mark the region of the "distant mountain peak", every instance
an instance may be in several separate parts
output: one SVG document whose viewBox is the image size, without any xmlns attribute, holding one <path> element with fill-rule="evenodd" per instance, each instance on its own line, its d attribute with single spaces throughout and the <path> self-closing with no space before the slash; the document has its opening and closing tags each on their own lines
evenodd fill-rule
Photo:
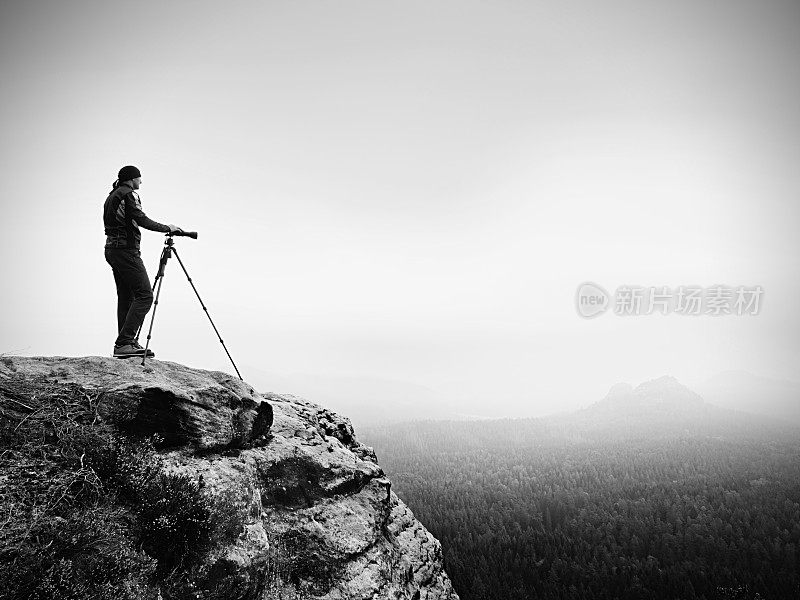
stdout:
<svg viewBox="0 0 800 600">
<path fill-rule="evenodd" d="M 703 398 L 681 383 L 674 376 L 666 375 L 641 383 L 635 389 L 629 383 L 618 383 L 611 387 L 607 395 L 593 406 L 612 408 L 641 408 L 646 407 L 679 408 L 683 409 L 691 407 L 698 408 L 705 404 Z"/>
<path fill-rule="evenodd" d="M 643 383 L 639 387 L 649 384 L 666 385 L 672 386 L 675 385 L 682 385 L 674 376 L 670 375 L 663 375 L 663 376 L 653 379 Z"/>
<path fill-rule="evenodd" d="M 690 389 L 680 383 L 674 376 L 666 375 L 655 379 L 644 382 L 635 388 L 634 393 L 638 395 L 671 394 L 678 394 L 690 396 L 694 396 L 702 402 L 702 398 Z"/>
<path fill-rule="evenodd" d="M 627 396 L 633 393 L 634 388 L 630 384 L 625 382 L 621 382 L 616 384 L 611 387 L 605 398 L 616 397 L 622 397 Z"/>
</svg>

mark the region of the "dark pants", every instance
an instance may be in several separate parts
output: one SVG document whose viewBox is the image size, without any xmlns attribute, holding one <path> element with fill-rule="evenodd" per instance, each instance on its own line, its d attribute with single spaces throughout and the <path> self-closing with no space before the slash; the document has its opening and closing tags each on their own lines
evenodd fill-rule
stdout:
<svg viewBox="0 0 800 600">
<path fill-rule="evenodd" d="M 153 303 L 153 297 L 151 285 L 139 251 L 122 248 L 105 248 L 105 258 L 112 268 L 117 290 L 118 302 L 117 310 L 118 330 L 118 336 L 115 345 L 119 346 L 133 343 L 148 311 Z"/>
</svg>

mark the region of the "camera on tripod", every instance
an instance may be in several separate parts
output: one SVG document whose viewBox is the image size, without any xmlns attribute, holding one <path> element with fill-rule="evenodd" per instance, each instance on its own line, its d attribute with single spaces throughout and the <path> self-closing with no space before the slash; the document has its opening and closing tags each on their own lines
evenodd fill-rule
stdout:
<svg viewBox="0 0 800 600">
<path fill-rule="evenodd" d="M 169 236 L 188 237 L 192 239 L 197 239 L 199 233 L 195 232 L 189 232 L 178 230 L 179 231 L 170 232 L 165 235 Z"/>
<path fill-rule="evenodd" d="M 173 237 L 187 237 L 197 240 L 198 232 L 188 232 L 181 230 L 175 230 L 166 234 L 166 238 L 159 262 L 159 266 L 153 284 L 155 295 L 148 334 L 141 365 L 144 366 L 152 334 L 155 316 L 159 301 L 161 289 L 168 260 L 174 255 L 183 271 L 212 327 L 240 379 L 243 380 L 241 375 L 222 338 L 195 286 L 174 245 Z"/>
</svg>

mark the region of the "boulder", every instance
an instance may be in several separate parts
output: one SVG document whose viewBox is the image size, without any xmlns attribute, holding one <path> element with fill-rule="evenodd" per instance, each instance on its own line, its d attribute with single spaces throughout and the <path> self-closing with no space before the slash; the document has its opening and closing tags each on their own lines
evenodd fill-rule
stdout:
<svg viewBox="0 0 800 600">
<path fill-rule="evenodd" d="M 351 600 L 389 598 L 458 600 L 443 566 L 441 546 L 394 493 L 372 449 L 360 443 L 348 418 L 296 396 L 256 392 L 251 386 L 228 374 L 194 369 L 174 363 L 152 360 L 143 368 L 138 360 L 94 357 L 71 358 L 12 357 L 0 363 L 0 372 L 41 382 L 78 384 L 92 396 L 98 419 L 113 425 L 123 435 L 159 435 L 159 453 L 168 472 L 185 475 L 201 483 L 204 490 L 233 504 L 232 514 L 241 515 L 237 539 L 208 558 L 211 575 L 230 583 L 232 598 L 288 597 Z"/>
</svg>

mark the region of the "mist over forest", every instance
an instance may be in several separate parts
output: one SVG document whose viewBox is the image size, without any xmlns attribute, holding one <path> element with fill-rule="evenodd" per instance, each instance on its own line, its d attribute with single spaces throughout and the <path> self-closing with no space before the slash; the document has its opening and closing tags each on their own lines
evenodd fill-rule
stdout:
<svg viewBox="0 0 800 600">
<path fill-rule="evenodd" d="M 778 599 L 799 597 L 800 582 L 800 428 L 790 421 L 715 406 L 670 376 L 633 386 L 614 385 L 606 397 L 582 410 L 545 418 L 468 421 L 420 421 L 361 428 L 360 437 L 374 448 L 397 493 L 443 545 L 445 565 L 462 600 L 549 598 Z"/>
</svg>

